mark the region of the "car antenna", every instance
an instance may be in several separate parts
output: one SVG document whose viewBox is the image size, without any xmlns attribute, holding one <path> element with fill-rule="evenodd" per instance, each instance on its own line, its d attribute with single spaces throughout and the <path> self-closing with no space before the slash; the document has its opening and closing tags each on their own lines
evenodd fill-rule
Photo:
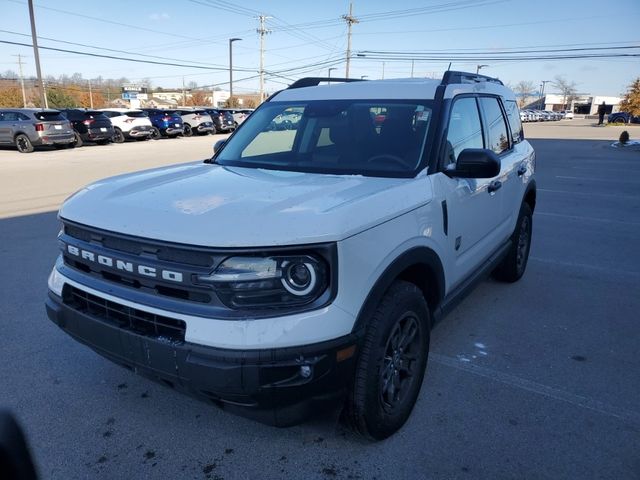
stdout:
<svg viewBox="0 0 640 480">
<path fill-rule="evenodd" d="M 450 70 L 452 63 L 451 61 L 448 66 L 447 71 L 451 71 Z"/>
</svg>

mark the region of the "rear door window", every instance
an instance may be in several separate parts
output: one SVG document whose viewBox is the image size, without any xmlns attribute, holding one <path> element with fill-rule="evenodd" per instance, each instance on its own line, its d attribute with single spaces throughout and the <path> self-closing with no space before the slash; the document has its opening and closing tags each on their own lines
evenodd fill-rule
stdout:
<svg viewBox="0 0 640 480">
<path fill-rule="evenodd" d="M 509 138 L 505 119 L 501 108 L 498 99 L 494 97 L 480 97 L 480 104 L 484 114 L 485 126 L 485 130 L 487 134 L 488 142 L 487 148 L 492 150 L 497 154 L 501 154 L 510 148 Z"/>
<path fill-rule="evenodd" d="M 510 126 L 511 132 L 512 143 L 515 144 L 520 142 L 524 137 L 522 125 L 519 111 L 515 101 L 508 100 L 503 103 L 505 107 Z"/>
</svg>

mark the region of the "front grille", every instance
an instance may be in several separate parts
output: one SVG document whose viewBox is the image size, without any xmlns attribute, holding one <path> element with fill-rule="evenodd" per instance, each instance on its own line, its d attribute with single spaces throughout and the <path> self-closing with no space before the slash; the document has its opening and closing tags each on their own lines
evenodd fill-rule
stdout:
<svg viewBox="0 0 640 480">
<path fill-rule="evenodd" d="M 192 249 L 175 247 L 152 242 L 144 239 L 137 239 L 133 240 L 124 238 L 118 235 L 77 226 L 65 222 L 64 229 L 65 233 L 70 236 L 88 243 L 97 243 L 108 249 L 127 253 L 135 255 L 141 255 L 142 253 L 153 254 L 160 260 L 195 266 L 212 267 L 214 260 L 212 254 Z"/>
<path fill-rule="evenodd" d="M 123 329 L 129 330 L 142 335 L 176 343 L 184 343 L 185 338 L 186 322 L 147 312 L 104 299 L 67 284 L 63 291 L 63 303 L 78 312 L 86 314 Z"/>
</svg>

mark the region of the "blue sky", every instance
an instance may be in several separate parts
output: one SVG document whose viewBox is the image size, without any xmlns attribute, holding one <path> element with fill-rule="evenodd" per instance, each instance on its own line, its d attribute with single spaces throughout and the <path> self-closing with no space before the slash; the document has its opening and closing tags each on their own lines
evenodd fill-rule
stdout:
<svg viewBox="0 0 640 480">
<path fill-rule="evenodd" d="M 266 25 L 272 32 L 265 37 L 265 71 L 280 72 L 281 77 L 267 77 L 266 90 L 275 91 L 299 76 L 326 75 L 329 67 L 335 66 L 332 76 L 344 76 L 344 54 L 346 47 L 346 24 L 339 19 L 349 8 L 348 0 L 296 1 L 291 0 L 220 2 L 235 12 L 222 10 L 215 0 L 187 0 L 134 2 L 114 0 L 108 2 L 35 0 L 36 22 L 39 36 L 87 45 L 79 46 L 41 39 L 39 45 L 135 58 L 135 53 L 169 58 L 174 63 L 220 67 L 217 71 L 126 62 L 42 50 L 41 57 L 43 75 L 54 75 L 80 73 L 85 77 L 129 77 L 132 81 L 150 77 L 153 86 L 178 87 L 185 81 L 228 88 L 228 37 L 239 37 L 243 40 L 234 43 L 234 85 L 236 91 L 256 91 L 258 79 L 240 80 L 257 74 L 259 62 L 258 20 L 253 16 L 259 12 L 271 16 Z M 353 26 L 352 49 L 354 53 L 366 51 L 414 51 L 425 50 L 441 52 L 503 51 L 534 47 L 556 49 L 640 45 L 640 0 L 537 0 L 466 0 L 401 1 L 353 0 L 353 15 L 363 21 Z M 453 69 L 475 71 L 477 63 L 488 64 L 481 72 L 513 84 L 527 79 L 536 85 L 559 74 L 576 83 L 579 92 L 606 95 L 617 95 L 640 74 L 640 57 L 619 59 L 585 59 L 518 61 L 454 61 Z M 30 37 L 16 35 L 30 33 L 27 0 L 1 0 L 0 40 L 30 43 Z M 374 60 L 365 55 L 351 61 L 351 77 L 381 78 L 384 67 L 385 78 L 411 76 L 411 61 Z M 35 74 L 32 48 L 0 44 L 0 71 L 17 69 L 15 54 L 25 55 L 25 74 Z M 418 61 L 414 62 L 414 76 L 442 75 L 449 61 Z M 373 15 L 386 12 L 433 7 L 442 9 L 447 4 L 447 11 L 407 12 L 405 16 Z M 121 50 L 131 53 L 117 53 L 94 49 L 89 46 Z M 638 49 L 626 53 L 640 53 Z"/>
</svg>

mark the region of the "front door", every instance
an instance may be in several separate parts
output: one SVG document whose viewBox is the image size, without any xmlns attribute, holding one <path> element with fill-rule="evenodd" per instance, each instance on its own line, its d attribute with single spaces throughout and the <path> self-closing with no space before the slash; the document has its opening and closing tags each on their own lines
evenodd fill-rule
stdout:
<svg viewBox="0 0 640 480">
<path fill-rule="evenodd" d="M 441 173 L 435 176 L 440 199 L 445 199 L 448 221 L 447 246 L 453 260 L 451 286 L 454 286 L 467 276 L 492 254 L 498 244 L 497 231 L 501 222 L 502 204 L 502 193 L 500 188 L 494 189 L 498 177 L 483 179 L 451 178 Z M 457 97 L 452 104 L 447 136 L 447 143 L 445 165 L 454 165 L 461 151 L 467 148 L 487 148 L 477 99 L 472 96 Z"/>
</svg>

